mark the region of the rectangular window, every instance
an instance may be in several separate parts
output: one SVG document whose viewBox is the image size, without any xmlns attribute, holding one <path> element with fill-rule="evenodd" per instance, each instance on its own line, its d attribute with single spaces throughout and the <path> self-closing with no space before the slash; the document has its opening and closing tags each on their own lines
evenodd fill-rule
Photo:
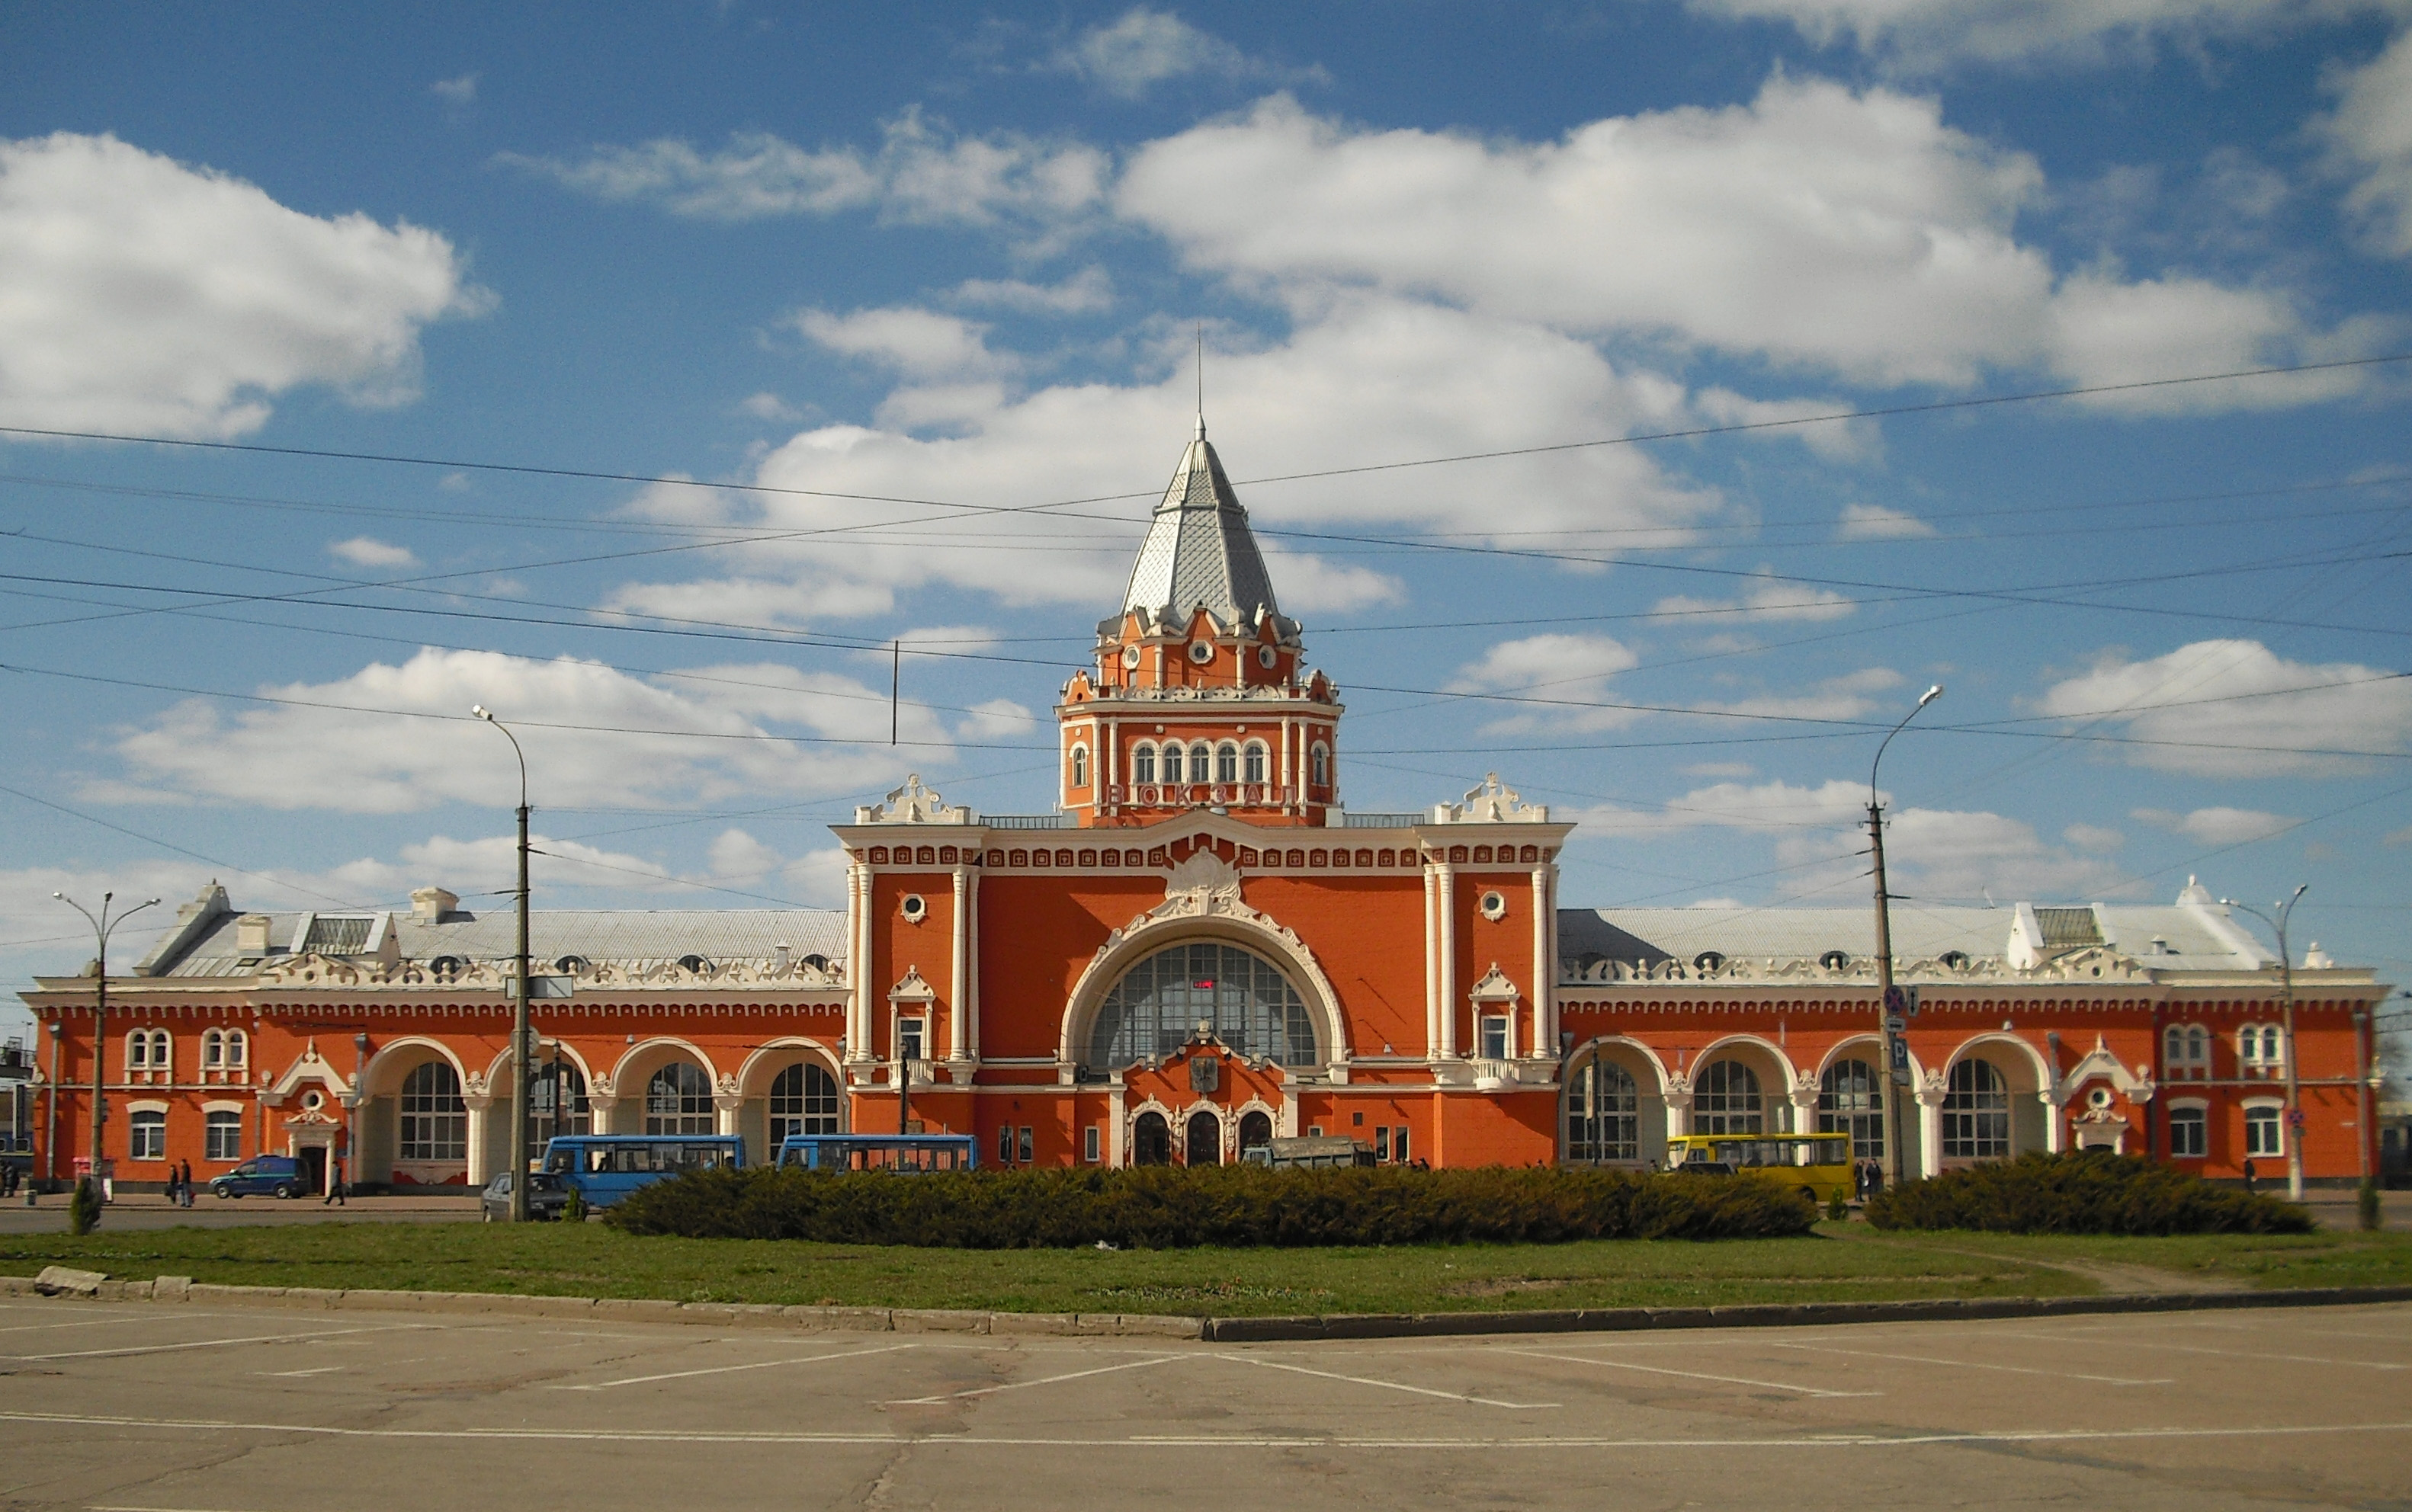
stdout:
<svg viewBox="0 0 2412 1512">
<path fill-rule="evenodd" d="M 1380 1162 L 1387 1162 L 1390 1160 L 1390 1148 L 1391 1129 L 1387 1126 L 1380 1126 L 1375 1128 L 1374 1140 L 1375 1159 Z"/>
<path fill-rule="evenodd" d="M 1396 1162 L 1402 1164 L 1410 1163 L 1409 1126 L 1399 1126 L 1395 1131 L 1393 1141 L 1393 1157 Z"/>
<path fill-rule="evenodd" d="M 1101 1158 L 1101 1128 L 1093 1124 L 1083 1130 L 1083 1159 L 1089 1163 L 1098 1163 Z"/>
<path fill-rule="evenodd" d="M 898 1055 L 901 1060 L 925 1060 L 925 1020 L 918 1016 L 900 1018 L 897 1022 Z"/>
<path fill-rule="evenodd" d="M 2174 1158 L 2203 1158 L 2207 1152 L 2207 1120 L 2205 1110 L 2200 1108 L 2176 1108 L 2169 1114 L 2169 1153 Z"/>
<path fill-rule="evenodd" d="M 1323 1126 L 1319 1124 L 1309 1125 L 1308 1136 L 1312 1138 L 1321 1138 L 1326 1134 Z"/>
<path fill-rule="evenodd" d="M 998 1130 L 996 1153 L 999 1164 L 1004 1165 L 1012 1163 L 1014 1148 L 1013 1128 L 1009 1125 L 1000 1125 Z"/>
<path fill-rule="evenodd" d="M 163 1160 L 165 1156 L 165 1113 L 156 1111 L 137 1111 L 130 1116 L 130 1158 L 137 1160 Z"/>
<path fill-rule="evenodd" d="M 217 1110 L 206 1114 L 204 1156 L 207 1161 L 230 1162 L 241 1160 L 242 1114 L 236 1111 Z"/>
<path fill-rule="evenodd" d="M 1030 1163 L 1034 1160 L 1035 1142 L 1033 1126 L 1022 1126 L 1019 1131 L 1018 1154 L 1019 1161 L 1022 1163 Z"/>
<path fill-rule="evenodd" d="M 2273 1106 L 2257 1106 L 2246 1108 L 2246 1155 L 2256 1157 L 2273 1157 L 2283 1154 L 2281 1129 L 2282 1109 Z"/>
<path fill-rule="evenodd" d="M 1503 1016 L 1483 1016 L 1480 1021 L 1478 1055 L 1483 1059 L 1505 1060 L 1508 1055 L 1508 1020 Z"/>
</svg>

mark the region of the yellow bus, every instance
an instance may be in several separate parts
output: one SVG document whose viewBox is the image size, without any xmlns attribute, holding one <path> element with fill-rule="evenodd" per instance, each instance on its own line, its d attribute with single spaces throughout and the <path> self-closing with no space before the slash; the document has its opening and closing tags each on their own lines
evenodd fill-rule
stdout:
<svg viewBox="0 0 2412 1512">
<path fill-rule="evenodd" d="M 1798 1185 L 1803 1194 L 1821 1204 L 1838 1193 L 1846 1202 L 1853 1197 L 1856 1183 L 1847 1134 L 1827 1135 L 1693 1135 L 1670 1137 L 1668 1142 L 1669 1170 L 1709 1174 L 1755 1171 Z"/>
</svg>

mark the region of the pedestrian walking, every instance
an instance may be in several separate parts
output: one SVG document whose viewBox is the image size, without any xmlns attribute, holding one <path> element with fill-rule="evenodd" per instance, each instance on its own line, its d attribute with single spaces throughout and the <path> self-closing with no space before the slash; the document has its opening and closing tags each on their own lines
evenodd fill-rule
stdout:
<svg viewBox="0 0 2412 1512">
<path fill-rule="evenodd" d="M 2257 1171 L 2255 1161 L 2251 1157 L 2247 1157 L 2243 1164 L 2243 1173 L 2244 1188 L 2248 1195 L 2256 1192 Z"/>
<path fill-rule="evenodd" d="M 343 1164 L 340 1159 L 331 1163 L 330 1184 L 322 1205 L 347 1206 L 347 1202 Z"/>
<path fill-rule="evenodd" d="M 170 1165 L 168 1169 L 166 1180 L 163 1187 L 163 1194 L 171 1207 L 179 1205 L 178 1171 L 174 1165 Z"/>
<path fill-rule="evenodd" d="M 179 1164 L 179 1206 L 189 1210 L 193 1205 L 194 1194 L 194 1180 L 188 1160 Z"/>
</svg>

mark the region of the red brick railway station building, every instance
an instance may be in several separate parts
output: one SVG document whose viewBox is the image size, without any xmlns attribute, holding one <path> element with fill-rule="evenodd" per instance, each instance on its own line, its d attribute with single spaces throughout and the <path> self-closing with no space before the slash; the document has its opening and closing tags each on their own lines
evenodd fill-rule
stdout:
<svg viewBox="0 0 2412 1512">
<path fill-rule="evenodd" d="M 1905 1170 L 1927 1173 L 2027 1151 L 2105 1145 L 2222 1177 L 2283 1168 L 2284 973 L 2243 924 L 2192 882 L 2172 904 L 1901 909 L 1893 918 L 1897 978 L 1919 991 L 1899 1128 L 1883 1126 L 1874 928 L 1868 909 L 1575 909 L 1560 902 L 1556 859 L 1571 829 L 1495 780 L 1425 813 L 1352 814 L 1342 805 L 1339 690 L 1304 664 L 1301 625 L 1282 615 L 1248 523 L 1201 425 L 1153 520 L 1120 612 L 1099 624 L 1095 660 L 1063 687 L 1058 812 L 983 818 L 912 781 L 835 829 L 850 860 L 845 910 L 535 914 L 537 970 L 570 980 L 570 997 L 537 1000 L 537 1132 L 742 1133 L 755 1157 L 787 1133 L 919 1126 L 976 1135 L 986 1160 L 1050 1165 L 1226 1162 L 1272 1137 L 1321 1131 L 1363 1138 L 1382 1159 L 1438 1165 L 1656 1162 L 1671 1134 L 1846 1130 L 1867 1156 L 1898 1140 Z M 507 1164 L 510 914 L 467 914 L 438 886 L 389 913 L 243 913 L 213 884 L 127 976 L 110 977 L 105 1038 L 95 1047 L 91 977 L 43 978 L 23 998 L 37 1017 L 34 1173 L 66 1178 L 85 1148 L 95 1050 L 107 1083 L 106 1152 L 125 1183 L 158 1182 L 174 1161 L 203 1178 L 266 1152 L 375 1183 L 478 1183 Z M 2314 951 L 2292 974 L 2307 1176 L 2346 1182 L 2375 1167 L 2371 1009 L 2390 989 Z"/>
</svg>

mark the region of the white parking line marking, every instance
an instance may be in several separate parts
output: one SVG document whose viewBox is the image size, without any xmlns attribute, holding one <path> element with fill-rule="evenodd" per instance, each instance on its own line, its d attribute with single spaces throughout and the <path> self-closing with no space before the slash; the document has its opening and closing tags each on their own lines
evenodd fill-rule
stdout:
<svg viewBox="0 0 2412 1512">
<path fill-rule="evenodd" d="M 0 1355 L 0 1358 L 39 1362 L 81 1358 L 123 1357 L 202 1348 L 302 1340 L 389 1331 L 417 1327 L 413 1325 L 390 1325 L 385 1326 L 200 1341 L 162 1344 L 36 1355 Z"/>
<path fill-rule="evenodd" d="M 44 1427 L 287 1434 L 358 1439 L 760 1446 L 842 1446 L 996 1448 L 1084 1448 L 1237 1447 L 1471 1451 L 1596 1449 L 1690 1449 L 1910 1448 L 1968 1444 L 2102 1443 L 2298 1437 L 2412 1431 L 2412 1421 L 2279 1426 L 2250 1424 L 2207 1428 L 2084 1429 L 1880 1434 L 1781 1434 L 1719 1438 L 1568 1436 L 1357 1437 L 1302 1435 L 1089 1438 L 898 1433 L 685 1431 L 669 1430 L 417 1429 L 344 1427 L 312 1424 L 0 1412 L 0 1420 Z"/>
<path fill-rule="evenodd" d="M 1691 1372 L 1618 1361 L 1505 1347 L 1501 1352 L 1566 1362 L 1585 1364 L 1605 1368 L 1674 1376 L 1787 1391 L 1816 1398 L 1865 1398 L 1884 1395 L 1879 1391 L 1842 1391 L 1704 1373 Z"/>
<path fill-rule="evenodd" d="M 1534 1410 L 1558 1408 L 1559 1402 L 1521 1403 L 1316 1370 L 1244 1354 L 1220 1354 L 1213 1358 L 1354 1384 L 1369 1386 L 1447 1400 L 1514 1410 Z"/>
<path fill-rule="evenodd" d="M 552 1390 L 594 1391 L 632 1385 L 750 1371 L 886 1353 L 914 1348 L 918 1345 L 907 1343 L 875 1347 L 810 1357 L 802 1357 L 658 1373 L 592 1384 L 555 1386 Z"/>
<path fill-rule="evenodd" d="M 37 1331 L 44 1329 L 112 1326 L 160 1321 L 156 1315 L 138 1315 L 79 1319 L 36 1324 L 10 1325 L 0 1329 L 0 1333 L 22 1331 Z M 217 1317 L 225 1314 L 180 1313 L 174 1315 L 179 1319 L 197 1317 Z"/>
<path fill-rule="evenodd" d="M 1015 1382 L 912 1399 L 892 1399 L 882 1405 L 937 1404 L 951 1401 L 1052 1384 L 1143 1367 L 1174 1360 L 1199 1357 L 1177 1355 L 1159 1355 L 1141 1359 L 1028 1381 Z"/>
<path fill-rule="evenodd" d="M 2061 1370 L 2022 1367 L 1874 1351 L 1852 1350 L 1827 1346 L 1769 1342 L 1768 1347 L 1895 1361 L 1904 1361 L 1945 1366 L 1956 1369 L 1971 1369 L 2050 1376 L 2059 1379 L 2077 1379 L 2121 1386 L 2146 1386 L 2172 1384 L 2173 1378 L 2131 1379 L 2090 1374 Z"/>
<path fill-rule="evenodd" d="M 2139 1339 L 2126 1339 L 2122 1342 L 2128 1347 L 2140 1347 L 2237 1358 L 2303 1363 L 2391 1371 L 2412 1370 L 2412 1364 L 2378 1362 L 2283 1354 L 2234 1351 Z M 1996 1336 L 2033 1339 L 2063 1344 L 2068 1341 L 2049 1335 L 2034 1334 L 2003 1330 Z"/>
<path fill-rule="evenodd" d="M 339 1365 L 279 1372 L 255 1372 L 255 1375 L 289 1378 L 307 1377 L 342 1371 L 348 1367 Z"/>
</svg>

